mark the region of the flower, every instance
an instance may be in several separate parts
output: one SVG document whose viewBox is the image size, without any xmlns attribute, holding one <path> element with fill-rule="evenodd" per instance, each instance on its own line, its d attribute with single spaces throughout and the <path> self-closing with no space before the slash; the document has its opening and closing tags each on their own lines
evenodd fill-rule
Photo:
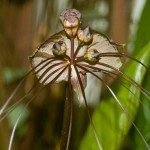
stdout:
<svg viewBox="0 0 150 150">
<path fill-rule="evenodd" d="M 39 81 L 41 83 L 45 85 L 53 82 L 68 81 L 68 79 L 71 83 L 78 96 L 79 102 L 80 104 L 84 104 L 84 99 L 82 94 L 81 83 L 85 91 L 88 91 L 88 93 L 85 93 L 86 95 L 89 94 L 89 87 L 92 81 L 91 75 L 88 70 L 95 72 L 99 74 L 101 70 L 111 72 L 115 70 L 112 68 L 119 69 L 122 65 L 120 57 L 101 57 L 102 54 L 113 53 L 118 53 L 118 45 L 113 43 L 109 41 L 107 37 L 106 37 L 100 33 L 93 32 L 89 30 L 89 27 L 86 27 L 84 30 L 78 29 L 78 34 L 72 34 L 75 36 L 66 36 L 66 25 L 64 25 L 64 30 L 59 32 L 52 36 L 39 47 L 30 58 L 32 67 L 33 67 Z M 69 21 L 69 23 L 72 23 L 72 26 L 67 27 L 69 28 L 73 28 L 76 19 L 80 20 L 80 14 L 77 10 L 73 9 L 68 9 L 70 10 L 63 11 L 60 16 L 61 21 L 64 23 L 64 21 Z M 96 89 L 100 89 L 98 85 L 96 88 L 96 84 L 100 84 L 100 80 L 94 77 L 95 87 Z M 97 99 L 98 96 L 95 94 L 92 99 Z M 71 76 L 67 73 L 71 70 Z M 80 83 L 79 77 L 82 81 Z M 71 29 L 71 33 L 73 30 Z"/>
</svg>

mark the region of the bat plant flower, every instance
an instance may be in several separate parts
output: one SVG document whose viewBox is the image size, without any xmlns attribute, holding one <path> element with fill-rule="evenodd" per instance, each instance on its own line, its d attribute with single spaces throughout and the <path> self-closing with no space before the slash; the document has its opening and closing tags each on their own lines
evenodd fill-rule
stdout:
<svg viewBox="0 0 150 150">
<path fill-rule="evenodd" d="M 14 96 L 21 85 L 25 80 L 28 75 L 34 71 L 37 77 L 39 82 L 43 85 L 54 83 L 58 83 L 62 81 L 66 81 L 68 86 L 68 96 L 66 100 L 70 105 L 68 111 L 64 111 L 64 121 L 68 122 L 62 127 L 62 135 L 63 139 L 60 144 L 61 150 L 68 150 L 71 135 L 72 117 L 72 101 L 73 99 L 72 90 L 74 90 L 78 98 L 75 97 L 80 105 L 85 105 L 91 126 L 92 126 L 93 132 L 98 145 L 99 149 L 102 150 L 102 146 L 101 145 L 89 112 L 87 104 L 96 104 L 99 98 L 101 82 L 102 82 L 112 95 L 123 111 L 129 120 L 135 128 L 144 142 L 148 149 L 150 149 L 148 144 L 143 136 L 140 131 L 134 123 L 133 119 L 123 106 L 115 94 L 109 86 L 108 82 L 103 80 L 100 73 L 104 74 L 113 79 L 120 73 L 125 80 L 136 88 L 140 91 L 147 97 L 150 99 L 149 95 L 150 93 L 143 88 L 134 81 L 127 75 L 120 71 L 120 67 L 122 66 L 121 57 L 130 59 L 138 63 L 147 69 L 147 68 L 143 63 L 138 60 L 119 51 L 124 45 L 116 44 L 110 41 L 107 37 L 102 34 L 98 32 L 92 31 L 89 26 L 81 27 L 81 16 L 80 12 L 75 9 L 67 9 L 60 14 L 60 19 L 63 26 L 63 30 L 53 35 L 36 49 L 30 59 L 31 64 L 32 68 L 30 72 L 24 77 L 15 89 L 4 105 L 0 110 L 0 115 L 6 115 L 5 112 L 6 108 L 11 100 Z M 20 114 L 14 126 L 10 140 L 9 145 L 9 150 L 11 149 L 11 147 L 15 129 L 22 114 Z M 127 87 L 122 84 L 132 95 L 136 97 L 136 95 Z M 31 88 L 24 98 L 29 95 L 33 88 Z M 26 108 L 34 97 L 25 105 Z M 65 103 L 65 108 L 67 108 L 67 103 Z M 22 100 L 23 98 L 19 99 Z"/>
<path fill-rule="evenodd" d="M 66 81 L 70 80 L 74 90 L 78 96 L 79 104 L 84 104 L 84 100 L 83 95 L 81 91 L 83 86 L 86 97 L 91 97 L 88 88 L 91 88 L 92 80 L 95 81 L 94 83 L 95 90 L 100 89 L 95 87 L 100 85 L 100 81 L 93 76 L 90 72 L 94 72 L 99 74 L 99 72 L 104 71 L 110 72 L 114 71 L 114 68 L 119 69 L 122 65 L 120 57 L 101 57 L 101 55 L 109 53 L 117 53 L 119 45 L 113 43 L 109 41 L 109 39 L 100 33 L 94 32 L 88 26 L 82 29 L 80 26 L 80 20 L 81 16 L 80 12 L 74 9 L 69 9 L 64 11 L 60 15 L 60 19 L 64 28 L 65 29 L 55 34 L 38 47 L 34 53 L 30 58 L 32 67 L 35 68 L 35 72 L 39 82 L 45 85 L 54 82 Z M 93 93 L 93 100 L 95 95 Z M 70 78 L 69 75 L 69 69 L 70 71 Z M 110 67 L 110 63 L 112 67 Z"/>
</svg>

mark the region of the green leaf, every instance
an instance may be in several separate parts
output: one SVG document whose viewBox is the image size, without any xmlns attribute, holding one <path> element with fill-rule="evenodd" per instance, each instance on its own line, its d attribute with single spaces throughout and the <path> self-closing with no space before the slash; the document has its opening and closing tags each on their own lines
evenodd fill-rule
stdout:
<svg viewBox="0 0 150 150">
<path fill-rule="evenodd" d="M 150 100 L 142 95 L 141 97 L 142 101 L 142 105 L 141 103 L 140 108 L 136 117 L 136 120 L 135 121 L 138 127 L 143 134 L 143 136 L 144 136 L 146 140 L 149 144 L 150 146 L 150 114 L 149 116 L 150 112 Z M 132 133 L 132 138 L 134 141 L 132 148 L 134 150 L 136 147 L 136 150 L 145 150 L 145 146 L 143 142 L 141 140 L 137 135 L 135 130 L 133 130 Z M 150 83 L 149 71 L 148 73 L 147 71 L 147 73 L 144 80 L 143 85 L 144 88 L 149 90 L 150 92 L 150 86 L 146 83 Z"/>
<path fill-rule="evenodd" d="M 123 143 L 126 145 L 124 142 L 129 130 L 132 125 L 128 118 L 110 93 L 108 91 L 93 114 L 92 118 L 99 138 L 102 146 L 104 150 L 119 150 Z M 120 102 L 126 110 L 130 115 L 133 121 L 135 117 L 139 107 L 139 100 L 119 83 L 120 81 L 117 79 L 112 88 L 117 97 L 120 101 Z M 146 71 L 146 69 L 141 65 L 137 63 L 132 60 L 126 67 L 123 72 L 128 75 L 133 79 L 139 84 L 142 85 L 142 82 L 144 78 Z M 93 131 L 90 126 L 89 127 L 82 141 L 80 146 L 80 150 L 97 150 L 99 149 L 94 136 Z M 147 46 L 140 51 L 137 58 L 146 65 L 148 66 L 150 63 L 150 42 Z M 131 85 L 127 84 L 129 89 L 133 92 L 135 93 L 136 97 L 140 98 L 140 91 L 131 84 Z M 146 150 L 146 145 L 145 148 Z"/>
<path fill-rule="evenodd" d="M 138 25 L 138 31 L 137 29 L 136 39 L 134 45 L 135 45 L 135 49 L 134 52 L 136 53 L 145 45 L 150 41 L 150 32 L 149 28 L 150 24 L 149 14 L 150 6 L 150 1 L 147 0 L 144 8 L 143 11 L 141 18 Z M 140 108 L 135 121 L 138 127 L 143 134 L 146 139 L 146 140 L 149 144 L 150 145 L 150 109 L 150 103 L 148 99 L 146 97 L 142 96 L 141 99 L 142 99 L 142 103 L 140 106 Z M 129 149 L 135 150 L 133 149 L 140 150 L 145 150 L 145 146 L 141 140 L 137 135 L 135 130 L 132 130 L 131 138 L 132 138 L 134 142 L 133 143 L 131 148 Z M 150 92 L 150 87 L 149 85 L 150 81 L 149 72 L 148 72 L 145 77 L 144 81 L 143 82 L 143 86 L 144 88 L 149 90 Z"/>
<path fill-rule="evenodd" d="M 135 54 L 141 50 L 145 45 L 147 45 L 150 40 L 150 27 L 149 29 L 150 25 L 149 13 L 150 7 L 150 1 L 148 0 L 147 0 L 141 16 L 138 26 L 138 30 L 136 35 L 135 44 L 134 42 L 135 47 L 134 54 Z"/>
<path fill-rule="evenodd" d="M 25 75 L 25 70 L 18 68 L 5 68 L 3 72 L 5 81 L 7 84 L 10 84 L 15 81 L 20 79 L 21 78 Z"/>
</svg>

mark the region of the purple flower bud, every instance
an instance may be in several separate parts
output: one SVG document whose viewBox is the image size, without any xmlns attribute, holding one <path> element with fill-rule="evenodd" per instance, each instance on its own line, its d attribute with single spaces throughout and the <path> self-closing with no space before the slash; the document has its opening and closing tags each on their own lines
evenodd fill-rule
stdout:
<svg viewBox="0 0 150 150">
<path fill-rule="evenodd" d="M 64 19 L 65 20 L 71 23 L 74 23 L 76 19 L 80 20 L 81 16 L 81 14 L 78 10 L 74 9 L 68 9 L 64 11 L 60 14 L 60 19 L 62 22 L 63 23 L 64 23 Z"/>
<path fill-rule="evenodd" d="M 80 24 L 80 20 L 81 16 L 80 12 L 75 9 L 68 9 L 64 11 L 60 14 L 60 19 L 64 27 L 64 29 L 68 36 L 69 34 L 70 38 L 71 36 L 75 36 L 77 32 L 79 24 Z"/>
</svg>

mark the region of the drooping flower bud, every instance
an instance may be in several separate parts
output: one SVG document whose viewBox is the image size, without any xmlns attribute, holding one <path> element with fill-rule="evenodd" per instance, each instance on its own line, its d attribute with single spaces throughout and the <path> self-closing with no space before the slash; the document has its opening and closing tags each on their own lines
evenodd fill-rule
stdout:
<svg viewBox="0 0 150 150">
<path fill-rule="evenodd" d="M 60 19 L 64 27 L 64 29 L 67 35 L 71 37 L 71 36 L 75 36 L 77 32 L 79 24 L 80 24 L 80 20 L 81 16 L 80 12 L 75 9 L 68 9 L 64 11 L 60 14 Z"/>
<path fill-rule="evenodd" d="M 100 54 L 96 49 L 92 49 L 88 51 L 87 52 L 84 57 L 84 58 L 90 62 L 94 62 L 93 63 L 98 61 L 99 59 Z"/>
<path fill-rule="evenodd" d="M 85 42 L 86 43 L 92 41 L 93 37 L 93 35 L 91 34 L 89 26 L 86 27 L 86 28 L 82 30 L 80 28 L 77 33 L 78 38 L 81 42 Z"/>
<path fill-rule="evenodd" d="M 67 50 L 66 45 L 63 41 L 57 41 L 59 42 L 55 42 L 52 48 L 53 54 L 56 55 L 60 56 L 65 54 L 66 52 L 66 48 Z"/>
</svg>

